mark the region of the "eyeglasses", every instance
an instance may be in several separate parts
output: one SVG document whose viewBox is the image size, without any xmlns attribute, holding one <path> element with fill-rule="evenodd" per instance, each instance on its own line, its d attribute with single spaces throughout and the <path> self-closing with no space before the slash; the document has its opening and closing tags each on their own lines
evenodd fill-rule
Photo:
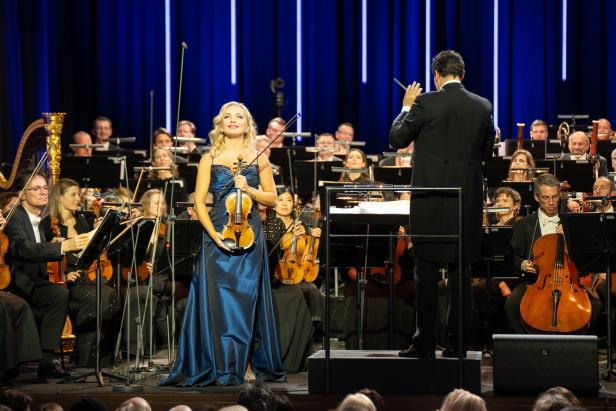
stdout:
<svg viewBox="0 0 616 411">
<path fill-rule="evenodd" d="M 49 189 L 49 187 L 47 186 L 37 186 L 30 188 L 25 191 L 29 191 L 36 192 L 44 191 L 48 191 Z"/>
<path fill-rule="evenodd" d="M 552 201 L 556 201 L 560 199 L 560 195 L 547 196 L 543 195 L 539 195 L 538 197 L 540 201 L 546 203 Z"/>
</svg>

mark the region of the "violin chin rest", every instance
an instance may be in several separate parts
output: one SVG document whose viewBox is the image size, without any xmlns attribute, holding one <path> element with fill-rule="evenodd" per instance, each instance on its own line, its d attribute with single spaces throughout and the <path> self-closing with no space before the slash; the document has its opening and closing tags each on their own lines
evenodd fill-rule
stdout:
<svg viewBox="0 0 616 411">
<path fill-rule="evenodd" d="M 225 238 L 224 240 L 223 238 L 223 244 L 224 244 L 229 248 L 231 253 L 235 254 L 240 252 L 243 250 L 240 246 L 239 248 L 236 243 L 233 239 L 229 238 Z"/>
</svg>

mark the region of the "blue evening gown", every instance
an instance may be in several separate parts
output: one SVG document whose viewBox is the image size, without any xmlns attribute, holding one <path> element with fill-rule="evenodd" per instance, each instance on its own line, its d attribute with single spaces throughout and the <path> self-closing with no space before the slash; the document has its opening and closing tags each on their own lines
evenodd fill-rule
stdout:
<svg viewBox="0 0 616 411">
<path fill-rule="evenodd" d="M 204 230 L 202 237 L 201 248 L 192 281 L 182 326 L 176 360 L 168 377 L 160 385 L 203 386 L 212 384 L 223 385 L 242 384 L 249 359 L 257 379 L 268 381 L 284 381 L 286 377 L 281 356 L 274 307 L 272 299 L 266 246 L 261 227 L 257 206 L 254 202 L 250 222 L 255 232 L 255 245 L 243 254 L 231 255 L 216 246 Z M 225 210 L 225 198 L 235 192 L 232 172 L 227 166 L 213 164 L 211 170 L 210 192 L 214 195 L 214 203 L 210 211 L 210 217 L 215 228 L 219 233 L 228 220 Z M 258 188 L 259 180 L 257 164 L 244 168 L 243 174 L 251 187 Z"/>
</svg>

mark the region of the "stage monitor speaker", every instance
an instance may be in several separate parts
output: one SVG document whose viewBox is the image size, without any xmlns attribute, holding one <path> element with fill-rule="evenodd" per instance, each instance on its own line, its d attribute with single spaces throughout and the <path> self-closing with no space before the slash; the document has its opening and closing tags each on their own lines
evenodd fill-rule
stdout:
<svg viewBox="0 0 616 411">
<path fill-rule="evenodd" d="M 597 340 L 597 336 L 563 335 L 536 335 L 496 334 L 492 337 L 494 341 L 494 393 L 537 393 L 555 386 L 563 386 L 577 394 L 597 394 L 599 387 Z"/>
</svg>

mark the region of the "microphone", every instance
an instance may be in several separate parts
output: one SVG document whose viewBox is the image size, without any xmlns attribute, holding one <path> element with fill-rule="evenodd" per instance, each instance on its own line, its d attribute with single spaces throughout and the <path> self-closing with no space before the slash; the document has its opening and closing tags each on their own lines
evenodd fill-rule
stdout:
<svg viewBox="0 0 616 411">
<path fill-rule="evenodd" d="M 188 49 L 188 47 L 187 43 L 183 42 L 181 42 L 181 47 L 184 49 Z"/>
<path fill-rule="evenodd" d="M 115 137 L 109 139 L 110 142 L 114 142 L 117 146 L 118 145 L 122 143 L 133 143 L 136 141 L 136 137 Z"/>
<path fill-rule="evenodd" d="M 166 166 L 157 167 L 153 166 L 147 166 L 145 167 L 133 167 L 133 170 L 136 171 L 146 171 L 165 170 L 170 171 L 172 167 Z"/>
</svg>

